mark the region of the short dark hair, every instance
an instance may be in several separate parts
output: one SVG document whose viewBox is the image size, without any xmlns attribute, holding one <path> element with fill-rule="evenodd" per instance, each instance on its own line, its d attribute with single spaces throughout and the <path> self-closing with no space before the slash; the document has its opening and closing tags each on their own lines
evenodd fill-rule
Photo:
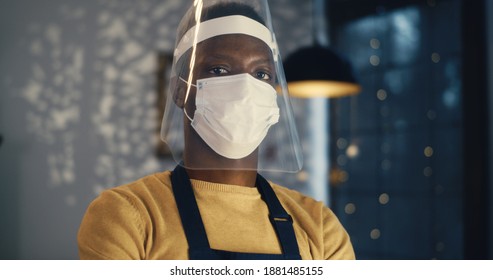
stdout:
<svg viewBox="0 0 493 280">
<path fill-rule="evenodd" d="M 201 22 L 217 18 L 235 15 L 239 15 L 247 17 L 256 21 L 260 23 L 265 26 L 266 24 L 264 20 L 256 10 L 252 7 L 248 5 L 240 3 L 220 3 L 207 7 L 202 11 L 201 18 Z M 179 33 L 177 37 L 179 41 L 186 32 L 196 24 L 194 17 L 190 17 L 187 24 L 182 29 L 178 31 Z"/>
<path fill-rule="evenodd" d="M 202 14 L 201 21 L 204 21 L 216 18 L 235 15 L 241 15 L 252 19 L 264 25 L 266 24 L 263 19 L 254 8 L 248 5 L 237 3 L 220 3 L 206 8 Z"/>
</svg>

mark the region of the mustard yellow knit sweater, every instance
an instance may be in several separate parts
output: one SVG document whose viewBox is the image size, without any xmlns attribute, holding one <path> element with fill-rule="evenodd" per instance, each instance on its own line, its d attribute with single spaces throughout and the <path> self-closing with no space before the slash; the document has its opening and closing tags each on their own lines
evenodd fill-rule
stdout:
<svg viewBox="0 0 493 280">
<path fill-rule="evenodd" d="M 79 254 L 81 259 L 187 259 L 188 246 L 172 191 L 169 171 L 148 176 L 126 185 L 106 190 L 90 204 L 80 226 L 78 236 Z M 281 250 L 277 237 L 268 217 L 268 210 L 257 189 L 231 185 L 218 184 L 195 180 L 191 180 L 197 202 L 211 248 L 221 250 L 240 252 L 280 254 Z M 294 219 L 294 228 L 302 259 L 355 259 L 354 252 L 348 235 L 332 211 L 321 203 L 292 190 L 271 183 L 278 198 L 285 209 Z"/>
</svg>

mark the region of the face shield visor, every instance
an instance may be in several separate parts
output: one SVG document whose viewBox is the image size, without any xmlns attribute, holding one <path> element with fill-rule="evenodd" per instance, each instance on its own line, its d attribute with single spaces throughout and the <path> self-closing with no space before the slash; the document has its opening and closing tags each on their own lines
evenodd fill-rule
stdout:
<svg viewBox="0 0 493 280">
<path fill-rule="evenodd" d="M 161 138 L 168 146 L 176 162 L 190 169 L 243 170 L 295 172 L 301 169 L 302 155 L 287 89 L 287 85 L 271 21 L 267 0 L 246 0 L 240 1 L 222 0 L 196 0 L 179 24 L 168 92 L 161 130 Z"/>
</svg>

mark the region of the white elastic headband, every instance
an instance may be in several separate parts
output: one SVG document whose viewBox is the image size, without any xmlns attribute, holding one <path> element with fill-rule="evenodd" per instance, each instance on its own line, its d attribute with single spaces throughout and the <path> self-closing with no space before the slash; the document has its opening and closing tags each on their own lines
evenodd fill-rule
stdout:
<svg viewBox="0 0 493 280">
<path fill-rule="evenodd" d="M 224 17 L 216 18 L 202 22 L 199 22 L 193 27 L 187 31 L 178 44 L 174 52 L 175 59 L 177 60 L 189 49 L 195 44 L 197 44 L 203 41 L 216 36 L 230 34 L 243 34 L 255 37 L 265 42 L 271 49 L 273 53 L 274 60 L 277 61 L 277 45 L 275 41 L 275 38 L 268 28 L 253 19 L 239 15 L 233 15 Z M 198 28 L 198 32 L 194 29 Z"/>
</svg>

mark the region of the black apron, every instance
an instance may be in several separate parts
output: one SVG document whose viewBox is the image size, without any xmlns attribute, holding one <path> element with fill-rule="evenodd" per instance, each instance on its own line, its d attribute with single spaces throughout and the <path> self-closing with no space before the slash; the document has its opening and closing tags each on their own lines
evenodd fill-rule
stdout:
<svg viewBox="0 0 493 280">
<path fill-rule="evenodd" d="M 207 236 L 194 195 L 190 180 L 186 171 L 182 166 L 178 165 L 171 174 L 172 187 L 181 220 L 188 243 L 189 247 L 189 259 L 194 260 L 278 260 L 285 259 L 300 260 L 301 258 L 292 223 L 292 218 L 284 209 L 277 198 L 270 184 L 261 176 L 257 173 L 256 184 L 262 198 L 266 203 L 269 211 L 269 218 L 274 228 L 281 245 L 282 254 L 242 253 L 211 249 L 208 241 Z"/>
</svg>

